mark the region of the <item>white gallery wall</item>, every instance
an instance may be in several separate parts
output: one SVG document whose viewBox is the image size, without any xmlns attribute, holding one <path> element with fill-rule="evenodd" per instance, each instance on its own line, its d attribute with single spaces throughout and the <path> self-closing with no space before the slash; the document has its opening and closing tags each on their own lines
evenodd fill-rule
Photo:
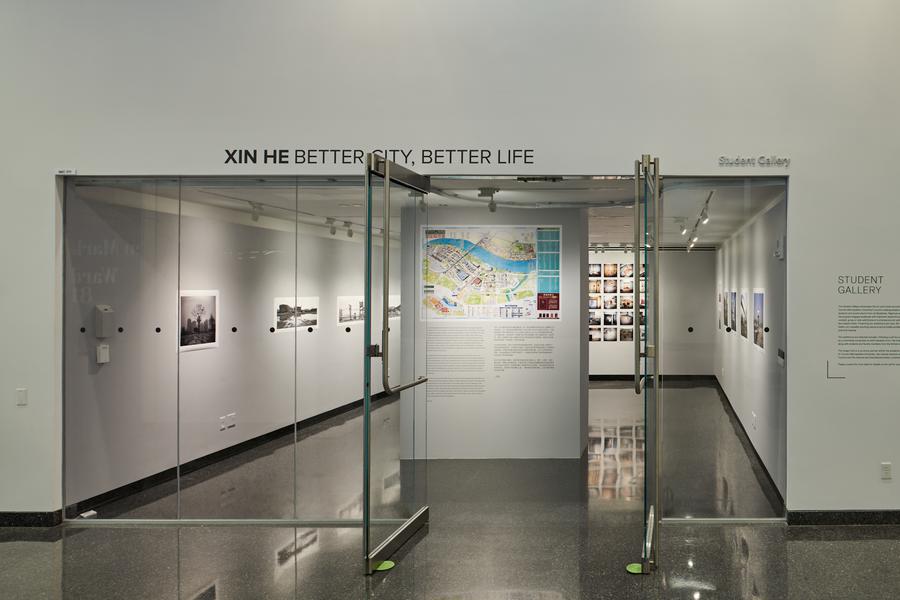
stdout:
<svg viewBox="0 0 900 600">
<path fill-rule="evenodd" d="M 715 253 L 706 251 L 688 252 L 664 249 L 660 254 L 660 315 L 661 368 L 664 375 L 712 375 L 715 338 Z M 589 342 L 590 375 L 634 375 L 634 350 L 632 342 Z M 589 254 L 589 263 L 633 263 L 634 254 L 618 251 L 591 252 Z"/>
<path fill-rule="evenodd" d="M 628 174 L 642 152 L 660 156 L 662 175 L 789 176 L 787 287 L 787 505 L 789 509 L 900 509 L 897 482 L 880 480 L 881 461 L 900 462 L 898 368 L 853 366 L 840 381 L 825 378 L 825 365 L 835 354 L 836 275 L 861 269 L 889 276 L 879 302 L 900 304 L 893 245 L 900 212 L 893 183 L 900 131 L 894 108 L 900 103 L 900 70 L 900 4 L 884 1 L 824 4 L 811 0 L 723 3 L 718 1 L 609 3 L 578 0 L 544 3 L 462 1 L 446 4 L 413 1 L 305 3 L 173 2 L 135 4 L 100 0 L 79 1 L 4 2 L 0 16 L 0 65 L 9 83 L 0 97 L 0 177 L 4 216 L 0 223 L 0 467 L 0 511 L 52 511 L 61 507 L 62 305 L 61 219 L 55 171 L 72 168 L 82 174 L 187 174 L 362 173 L 361 164 L 225 165 L 225 148 L 410 148 L 410 166 L 429 173 L 550 174 Z M 422 164 L 420 149 L 435 148 L 533 148 L 534 161 L 526 164 Z M 770 156 L 790 156 L 790 167 L 719 166 L 719 156 Z M 27 406 L 16 406 L 16 388 L 27 388 Z M 379 61 L 365 60 L 377 48 Z"/>
<path fill-rule="evenodd" d="M 715 373 L 752 443 L 781 494 L 785 495 L 787 479 L 785 471 L 787 434 L 786 421 L 787 370 L 785 361 L 779 357 L 779 352 L 785 352 L 787 339 L 785 302 L 786 294 L 786 260 L 775 256 L 779 241 L 783 241 L 786 231 L 787 203 L 781 199 L 752 219 L 723 244 L 716 254 L 716 289 L 724 294 L 734 292 L 737 300 L 736 311 L 737 327 L 729 332 L 730 316 L 723 321 L 715 336 Z M 763 347 L 756 344 L 754 334 L 754 292 L 764 292 L 763 324 L 770 330 L 763 333 Z M 740 306 L 742 294 L 747 303 L 747 336 L 743 335 Z"/>
</svg>

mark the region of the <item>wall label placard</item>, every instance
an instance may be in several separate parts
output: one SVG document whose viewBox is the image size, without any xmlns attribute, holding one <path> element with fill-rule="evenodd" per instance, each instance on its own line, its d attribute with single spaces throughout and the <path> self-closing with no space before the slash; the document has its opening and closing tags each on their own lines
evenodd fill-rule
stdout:
<svg viewBox="0 0 900 600">
<path fill-rule="evenodd" d="M 885 275 L 877 274 L 840 274 L 835 276 L 836 292 L 839 299 L 836 308 L 836 331 L 837 367 L 900 367 L 900 305 L 893 303 Z"/>
</svg>

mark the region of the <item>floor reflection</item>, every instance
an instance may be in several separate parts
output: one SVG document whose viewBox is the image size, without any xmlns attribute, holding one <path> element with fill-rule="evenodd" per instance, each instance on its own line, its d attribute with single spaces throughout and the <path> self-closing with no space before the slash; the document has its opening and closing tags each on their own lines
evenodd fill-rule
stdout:
<svg viewBox="0 0 900 600">
<path fill-rule="evenodd" d="M 362 519 L 362 410 L 357 409 L 300 431 L 296 446 L 292 432 L 204 467 L 183 473 L 179 481 L 166 481 L 96 507 L 98 518 L 177 518 L 258 518 L 275 519 L 294 518 L 310 520 Z M 413 514 L 423 481 L 417 487 L 415 469 L 400 462 L 400 402 L 387 402 L 374 409 L 372 419 L 372 518 L 404 518 Z"/>
<path fill-rule="evenodd" d="M 676 381 L 668 383 L 663 387 L 662 472 L 662 504 L 665 517 L 737 517 L 748 518 L 781 516 L 782 510 L 778 494 L 716 386 L 710 380 L 700 379 L 696 381 Z M 588 489 L 591 498 L 601 501 L 641 501 L 644 484 L 644 400 L 623 382 L 604 382 L 591 383 L 589 403 Z"/>
<path fill-rule="evenodd" d="M 589 399 L 588 489 L 591 498 L 609 500 L 639 501 L 643 496 L 644 474 L 644 455 L 645 433 L 642 401 L 632 390 L 610 385 L 598 385 L 591 387 Z"/>
</svg>

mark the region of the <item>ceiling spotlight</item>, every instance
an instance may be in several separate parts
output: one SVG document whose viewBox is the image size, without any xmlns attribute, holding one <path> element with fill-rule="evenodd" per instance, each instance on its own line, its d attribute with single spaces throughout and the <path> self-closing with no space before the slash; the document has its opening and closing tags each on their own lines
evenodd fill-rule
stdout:
<svg viewBox="0 0 900 600">
<path fill-rule="evenodd" d="M 251 218 L 254 222 L 258 221 L 261 214 L 263 210 L 262 204 L 253 201 L 249 201 L 251 209 Z"/>
<path fill-rule="evenodd" d="M 700 219 L 702 224 L 707 224 L 709 221 L 709 217 L 708 210 L 705 206 L 701 213 Z"/>
<path fill-rule="evenodd" d="M 699 239 L 699 237 L 697 236 L 693 236 L 691 239 L 691 243 L 692 245 L 696 243 Z"/>
<path fill-rule="evenodd" d="M 348 238 L 352 238 L 353 234 L 353 231 L 351 227 L 352 223 L 348 221 L 344 221 L 344 225 L 346 228 L 346 233 Z"/>
<path fill-rule="evenodd" d="M 329 230 L 331 235 L 335 235 L 336 234 L 336 230 L 335 219 L 330 217 L 326 217 L 325 222 L 325 224 L 329 226 Z"/>
<path fill-rule="evenodd" d="M 490 212 L 496 212 L 497 208 L 497 205 L 494 199 L 495 193 L 499 191 L 498 189 L 489 187 L 479 188 L 478 198 L 489 198 L 488 207 Z"/>
<path fill-rule="evenodd" d="M 687 235 L 687 229 L 686 224 L 682 222 L 681 226 L 680 227 L 680 233 L 682 236 Z"/>
</svg>

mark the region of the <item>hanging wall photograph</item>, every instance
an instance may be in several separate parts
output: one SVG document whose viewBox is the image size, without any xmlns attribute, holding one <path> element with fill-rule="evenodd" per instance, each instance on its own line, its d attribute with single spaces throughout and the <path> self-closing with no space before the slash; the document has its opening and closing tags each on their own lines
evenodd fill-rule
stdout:
<svg viewBox="0 0 900 600">
<path fill-rule="evenodd" d="M 182 290 L 180 294 L 180 301 L 179 312 L 180 328 L 179 350 L 188 351 L 213 348 L 218 347 L 217 328 L 217 321 L 219 317 L 219 290 Z"/>
<path fill-rule="evenodd" d="M 276 297 L 273 302 L 274 320 L 274 326 L 277 332 L 290 331 L 297 328 L 318 328 L 319 297 Z"/>
<path fill-rule="evenodd" d="M 742 337 L 748 338 L 748 300 L 746 291 L 742 291 L 740 295 L 740 332 Z"/>
<path fill-rule="evenodd" d="M 757 288 L 753 292 L 753 340 L 755 345 L 764 350 L 765 344 L 764 338 L 765 336 L 764 306 L 765 308 L 765 290 Z"/>
<path fill-rule="evenodd" d="M 365 315 L 365 311 L 364 296 L 337 296 L 337 324 L 342 325 L 364 321 Z"/>
<path fill-rule="evenodd" d="M 737 296 L 736 292 L 729 292 L 728 296 L 729 326 L 732 331 L 736 330 L 736 308 Z"/>
</svg>

